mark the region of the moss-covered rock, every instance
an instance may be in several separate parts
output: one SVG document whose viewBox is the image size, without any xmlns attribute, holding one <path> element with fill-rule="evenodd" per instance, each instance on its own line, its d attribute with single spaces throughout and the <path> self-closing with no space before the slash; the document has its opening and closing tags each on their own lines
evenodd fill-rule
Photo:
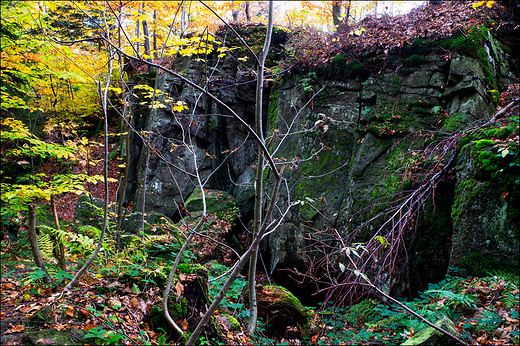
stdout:
<svg viewBox="0 0 520 346">
<path fill-rule="evenodd" d="M 235 223 L 240 214 L 237 202 L 229 193 L 223 191 L 204 189 L 205 196 L 206 212 L 209 213 L 215 214 L 219 219 L 227 221 L 233 224 Z M 191 213 L 197 212 L 203 210 L 203 200 L 201 191 L 197 187 L 186 201 L 186 209 Z"/>
<path fill-rule="evenodd" d="M 499 147 L 508 148 L 499 142 L 486 139 L 481 139 L 469 143 L 463 147 L 458 157 L 458 164 L 456 168 L 457 184 L 451 213 L 454 227 L 452 248 L 450 260 L 450 267 L 460 267 L 464 259 L 471 255 L 478 253 L 489 259 L 505 265 L 520 255 L 519 228 L 514 212 L 517 208 L 515 201 L 518 201 L 519 188 L 517 183 L 518 169 L 515 165 L 510 165 L 504 156 L 498 152 Z"/>
<path fill-rule="evenodd" d="M 264 318 L 268 329 L 275 333 L 284 333 L 288 326 L 295 326 L 299 329 L 301 337 L 304 338 L 308 333 L 312 319 L 310 313 L 291 292 L 280 286 L 265 286 L 257 284 L 256 290 L 257 294 L 258 312 L 259 316 Z M 247 298 L 247 284 L 242 291 Z"/>
<path fill-rule="evenodd" d="M 452 346 L 459 345 L 459 343 L 452 338 L 429 326 L 428 327 L 418 332 L 411 338 L 407 340 L 400 345 L 405 346 L 417 345 L 425 346 Z M 435 325 L 445 330 L 454 336 L 459 337 L 460 335 L 456 329 L 454 323 L 448 317 L 444 317 L 434 323 Z"/>
</svg>

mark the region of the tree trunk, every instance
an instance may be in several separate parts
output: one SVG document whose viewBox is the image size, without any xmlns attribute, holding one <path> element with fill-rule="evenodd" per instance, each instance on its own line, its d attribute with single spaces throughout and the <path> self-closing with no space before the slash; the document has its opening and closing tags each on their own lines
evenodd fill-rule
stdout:
<svg viewBox="0 0 520 346">
<path fill-rule="evenodd" d="M 38 245 L 36 235 L 36 222 L 35 207 L 31 202 L 28 206 L 29 225 L 28 226 L 28 239 L 32 250 L 35 263 L 40 269 L 44 271 L 45 275 L 43 279 L 46 284 L 50 284 L 51 280 L 49 275 L 44 264 Z"/>
<path fill-rule="evenodd" d="M 186 30 L 187 28 L 187 21 L 186 2 L 184 1 L 183 0 L 182 4 L 181 21 L 180 19 L 181 24 L 180 29 L 180 38 L 183 38 Z"/>
<path fill-rule="evenodd" d="M 256 96 L 255 119 L 255 129 L 262 143 L 265 143 L 263 132 L 263 124 L 262 119 L 263 113 L 262 106 L 264 79 L 264 68 L 265 62 L 270 46 L 273 23 L 273 2 L 269 1 L 269 20 L 263 49 L 259 56 L 259 64 L 257 73 Z M 259 148 L 258 155 L 257 168 L 255 182 L 254 226 L 253 237 L 258 235 L 263 222 L 263 217 L 262 213 L 263 207 L 263 189 L 264 157 L 262 152 Z M 258 246 L 252 250 L 252 253 L 249 264 L 249 274 L 248 278 L 249 288 L 250 316 L 248 324 L 248 333 L 253 334 L 256 329 L 258 314 L 256 294 L 256 269 L 258 254 Z"/>
<path fill-rule="evenodd" d="M 350 14 L 350 13 L 352 2 L 351 0 L 348 0 L 345 11 L 345 18 L 343 19 L 343 23 L 347 25 L 348 25 L 348 21 Z"/>
<path fill-rule="evenodd" d="M 154 10 L 153 15 L 153 53 L 154 59 L 158 59 L 157 42 L 156 27 L 157 29 L 157 10 Z"/>
<path fill-rule="evenodd" d="M 136 21 L 136 28 L 135 32 L 136 36 L 137 39 L 135 45 L 135 49 L 138 56 L 140 53 L 140 41 L 139 43 L 140 35 L 140 21 L 138 18 Z M 139 16 L 141 13 L 140 9 L 138 12 Z"/>
<path fill-rule="evenodd" d="M 341 13 L 342 1 L 333 1 L 332 6 L 333 25 L 334 25 L 335 28 L 341 24 Z"/>
<path fill-rule="evenodd" d="M 245 3 L 245 10 L 246 20 L 249 24 L 251 22 L 250 9 L 250 3 L 251 2 L 247 1 Z"/>
<path fill-rule="evenodd" d="M 143 20 L 142 23 L 143 32 L 144 40 L 144 53 L 147 57 L 146 56 L 146 60 L 151 62 L 152 60 L 150 54 L 151 48 L 150 44 L 150 40 L 148 24 L 147 20 Z M 149 64 L 148 67 L 148 72 L 151 72 L 152 68 Z"/>
<path fill-rule="evenodd" d="M 125 193 L 128 182 L 128 178 L 130 162 L 130 130 L 127 104 L 129 97 L 126 87 L 122 68 L 124 63 L 123 55 L 119 53 L 119 72 L 120 86 L 123 92 L 123 105 L 122 116 L 125 134 L 125 166 L 122 178 L 118 188 L 117 198 L 118 202 L 117 221 L 117 225 L 115 233 L 115 244 L 118 252 L 121 248 L 121 229 L 123 217 L 123 206 L 125 199 Z M 121 26 L 118 26 L 118 48 L 121 49 Z M 122 8 L 120 5 L 121 11 L 118 15 L 122 16 Z"/>
</svg>

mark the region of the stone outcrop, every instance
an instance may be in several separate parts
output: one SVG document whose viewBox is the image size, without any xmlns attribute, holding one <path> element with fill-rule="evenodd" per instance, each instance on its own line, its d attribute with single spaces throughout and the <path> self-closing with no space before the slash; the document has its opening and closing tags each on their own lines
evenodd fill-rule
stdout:
<svg viewBox="0 0 520 346">
<path fill-rule="evenodd" d="M 268 270 L 276 276 L 279 268 L 305 270 L 303 250 L 308 243 L 301 238 L 306 229 L 330 225 L 346 235 L 381 208 L 378 204 L 397 196 L 401 188 L 413 188 L 412 180 L 403 182 L 402 174 L 413 165 L 428 138 L 419 137 L 420 131 L 456 132 L 477 121 L 483 122 L 493 115 L 495 107 L 493 91 L 513 81 L 508 50 L 488 32 L 480 33 L 480 53 L 454 49 L 448 54 L 442 43 L 421 48 L 421 41 L 404 52 L 390 53 L 386 61 L 375 51 L 363 63 L 381 67 L 379 73 L 367 73 L 366 69 L 340 54 L 317 72 L 294 71 L 269 83 L 265 89 L 263 104 L 266 133 L 278 133 L 270 146 L 278 162 L 286 162 L 284 190 L 280 194 L 280 207 L 290 201 L 304 201 L 288 212 L 284 223 L 264 241 L 262 248 L 267 257 Z M 136 174 L 133 180 L 143 182 L 146 173 L 146 210 L 162 213 L 176 221 L 181 217 L 176 205 L 186 206 L 186 202 L 197 187 L 195 173 L 199 173 L 205 188 L 227 192 L 236 199 L 244 225 L 252 219 L 256 147 L 245 129 L 208 98 L 195 91 L 183 82 L 160 73 L 155 79 L 160 91 L 186 102 L 189 109 L 180 113 L 169 107 L 159 109 L 153 117 L 137 107 L 133 110 L 135 126 L 143 129 L 157 152 L 147 153 L 140 144 L 132 142 L 132 160 Z M 518 225 L 513 222 L 512 204 L 518 191 L 513 189 L 504 197 L 504 188 L 489 182 L 498 177 L 480 175 L 473 185 L 465 183 L 474 178 L 469 147 L 461 150 L 456 160 L 456 168 L 451 180 L 440 182 L 433 201 L 426 203 L 415 234 L 422 249 L 417 249 L 412 260 L 422 273 L 423 282 L 441 279 L 449 266 L 458 266 L 464 257 L 475 251 L 503 261 L 518 253 Z M 208 90 L 218 96 L 249 124 L 253 125 L 255 85 L 253 69 L 231 55 L 221 58 L 211 55 L 208 59 L 208 69 L 203 69 L 200 62 L 178 60 L 173 67 L 200 82 L 207 81 Z M 127 197 L 134 196 L 134 207 L 141 211 L 143 189 L 134 184 L 127 191 Z M 268 188 L 273 181 L 267 172 L 264 178 Z M 362 241 L 370 234 L 370 229 L 356 238 Z M 288 279 L 284 272 L 277 279 Z"/>
</svg>

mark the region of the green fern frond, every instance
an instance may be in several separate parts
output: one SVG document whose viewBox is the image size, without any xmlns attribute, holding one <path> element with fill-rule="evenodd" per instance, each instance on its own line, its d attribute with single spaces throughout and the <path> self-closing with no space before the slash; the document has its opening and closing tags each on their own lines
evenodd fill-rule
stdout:
<svg viewBox="0 0 520 346">
<path fill-rule="evenodd" d="M 146 235 L 145 238 L 145 244 L 148 246 L 161 242 L 161 243 L 164 242 L 169 241 L 171 237 L 169 234 L 164 234 L 162 235 Z"/>
<path fill-rule="evenodd" d="M 509 281 L 506 285 L 504 290 L 501 295 L 501 301 L 506 309 L 509 309 L 520 306 L 520 296 L 519 289 L 518 285 L 514 282 L 513 281 Z"/>
<path fill-rule="evenodd" d="M 40 250 L 42 257 L 45 261 L 51 262 L 55 262 L 54 258 L 53 257 L 53 247 L 54 245 L 50 235 L 47 233 L 42 232 L 38 235 L 36 235 L 38 246 Z"/>
<path fill-rule="evenodd" d="M 362 321 L 371 321 L 378 317 L 378 311 L 374 309 L 377 306 L 375 301 L 371 299 L 365 299 L 357 304 L 350 307 L 345 315 L 346 320 L 349 324 L 353 325 L 357 324 Z"/>
<path fill-rule="evenodd" d="M 44 230 L 53 238 L 57 240 L 59 242 L 63 242 L 64 244 L 67 240 L 68 235 L 69 237 L 69 232 L 59 229 L 59 230 L 55 228 L 44 225 L 40 225 L 39 227 Z"/>
</svg>

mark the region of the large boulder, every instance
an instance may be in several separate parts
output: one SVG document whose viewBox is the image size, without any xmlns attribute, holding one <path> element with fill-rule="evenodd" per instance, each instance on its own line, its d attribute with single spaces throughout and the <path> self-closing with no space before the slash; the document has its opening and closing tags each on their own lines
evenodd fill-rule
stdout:
<svg viewBox="0 0 520 346">
<path fill-rule="evenodd" d="M 456 169 L 457 183 L 455 191 L 455 200 L 452 207 L 453 229 L 453 241 L 449 267 L 460 268 L 469 257 L 479 254 L 484 258 L 495 261 L 503 270 L 507 264 L 515 261 L 520 255 L 520 226 L 514 221 L 518 219 L 518 205 L 512 205 L 520 199 L 520 191 L 517 181 L 520 168 L 513 163 L 513 155 L 502 155 L 498 149 L 509 150 L 506 141 L 481 139 L 469 143 L 463 147 L 459 155 Z M 518 149 L 518 145 L 510 142 L 513 148 Z"/>
<path fill-rule="evenodd" d="M 267 328 L 270 332 L 283 335 L 286 331 L 288 327 L 297 327 L 300 333 L 300 337 L 304 338 L 309 331 L 312 320 L 312 315 L 300 302 L 293 294 L 284 288 L 279 286 L 265 286 L 256 284 L 256 289 L 258 309 L 258 315 L 263 318 L 267 324 Z M 248 302 L 247 295 L 247 284 L 242 291 L 245 295 L 246 302 Z"/>
</svg>

